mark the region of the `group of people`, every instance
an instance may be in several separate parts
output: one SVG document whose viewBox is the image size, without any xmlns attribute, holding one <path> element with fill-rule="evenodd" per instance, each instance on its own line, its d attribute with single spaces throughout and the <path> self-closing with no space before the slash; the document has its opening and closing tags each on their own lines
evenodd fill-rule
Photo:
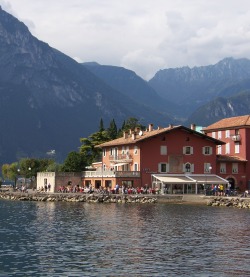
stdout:
<svg viewBox="0 0 250 277">
<path fill-rule="evenodd" d="M 72 185 L 70 186 L 66 185 L 64 186 L 60 186 L 57 190 L 57 192 L 62 193 L 89 193 L 89 194 L 93 193 L 114 194 L 155 194 L 159 193 L 159 190 L 154 188 L 142 187 L 135 188 L 133 187 L 121 186 L 120 187 L 118 183 L 114 188 L 106 187 L 105 188 L 101 186 L 98 188 L 94 188 L 91 183 L 90 185 L 84 186 L 77 185 L 73 186 Z"/>
<path fill-rule="evenodd" d="M 213 195 L 218 196 L 224 196 L 226 193 L 226 191 L 224 191 L 224 186 L 222 184 L 216 185 L 217 184 L 213 185 L 212 184 L 211 190 L 212 188 Z"/>
<path fill-rule="evenodd" d="M 57 192 L 66 193 L 93 193 L 95 191 L 92 186 L 93 185 L 88 186 L 84 186 L 84 187 L 79 185 L 75 185 L 73 186 L 60 186 L 57 191 Z"/>
<path fill-rule="evenodd" d="M 51 186 L 50 182 L 47 186 L 47 184 L 43 185 L 45 186 L 41 188 L 38 188 L 38 191 L 41 192 L 50 192 L 51 190 Z"/>
<path fill-rule="evenodd" d="M 224 186 L 222 184 L 216 185 L 217 184 L 213 185 L 209 188 L 204 190 L 206 195 L 221 196 L 237 196 L 239 195 L 239 191 L 236 189 L 231 189 L 230 183 L 225 189 Z M 249 191 L 247 190 L 240 194 L 241 197 L 248 197 L 249 193 Z"/>
<path fill-rule="evenodd" d="M 147 186 L 143 187 L 138 187 L 138 188 L 122 186 L 123 187 L 119 188 L 118 193 L 127 194 L 155 194 L 159 193 L 159 190 L 154 188 L 148 188 Z"/>
</svg>

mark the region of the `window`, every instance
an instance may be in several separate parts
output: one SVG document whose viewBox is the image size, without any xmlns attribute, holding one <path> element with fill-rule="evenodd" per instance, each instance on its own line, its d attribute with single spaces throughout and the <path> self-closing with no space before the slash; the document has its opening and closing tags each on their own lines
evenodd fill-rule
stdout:
<svg viewBox="0 0 250 277">
<path fill-rule="evenodd" d="M 162 173 L 165 173 L 169 171 L 168 164 L 166 163 L 159 163 L 158 167 L 158 171 Z"/>
<path fill-rule="evenodd" d="M 189 146 L 184 146 L 183 149 L 183 154 L 188 155 L 194 154 L 193 153 L 193 147 Z"/>
<path fill-rule="evenodd" d="M 235 142 L 235 153 L 238 153 L 236 154 L 240 153 L 240 146 L 239 142 Z"/>
<path fill-rule="evenodd" d="M 220 173 L 226 173 L 226 164 L 224 163 L 220 163 Z"/>
<path fill-rule="evenodd" d="M 117 158 L 118 148 L 116 147 L 114 148 L 110 148 L 110 156 L 112 156 L 116 158 Z"/>
<path fill-rule="evenodd" d="M 240 134 L 239 129 L 236 129 L 235 131 L 235 135 L 239 135 Z"/>
<path fill-rule="evenodd" d="M 222 152 L 222 147 L 223 146 L 219 145 L 217 147 L 217 154 L 221 154 Z"/>
<path fill-rule="evenodd" d="M 236 174 L 237 172 L 238 174 L 238 163 L 233 163 L 232 166 L 232 173 Z"/>
<path fill-rule="evenodd" d="M 160 154 L 163 155 L 167 155 L 167 146 L 161 146 L 160 149 Z"/>
<path fill-rule="evenodd" d="M 166 172 L 166 164 L 161 164 L 161 172 Z"/>
<path fill-rule="evenodd" d="M 106 148 L 104 148 L 103 151 L 103 155 L 105 158 L 106 154 Z"/>
<path fill-rule="evenodd" d="M 122 150 L 121 154 L 124 155 L 125 153 L 125 148 L 126 147 L 122 146 Z"/>
<path fill-rule="evenodd" d="M 134 154 L 137 155 L 138 153 L 138 146 L 134 146 Z"/>
<path fill-rule="evenodd" d="M 138 167 L 139 169 L 138 164 L 139 163 L 135 163 L 134 166 L 134 171 L 138 171 Z"/>
<path fill-rule="evenodd" d="M 225 138 L 229 138 L 230 136 L 230 130 L 226 130 L 225 133 Z"/>
<path fill-rule="evenodd" d="M 204 163 L 204 173 L 211 173 L 212 168 L 210 163 Z"/>
<path fill-rule="evenodd" d="M 208 146 L 204 146 L 203 149 L 203 154 L 206 155 L 211 155 L 212 153 L 212 147 Z"/>
<path fill-rule="evenodd" d="M 221 131 L 218 131 L 218 139 L 221 139 L 222 137 Z"/>
<path fill-rule="evenodd" d="M 215 138 L 216 138 L 216 132 L 212 132 L 212 137 Z"/>
<path fill-rule="evenodd" d="M 185 172 L 191 172 L 191 164 L 190 163 L 186 163 L 185 166 Z"/>
<path fill-rule="evenodd" d="M 230 143 L 226 143 L 226 154 L 230 154 Z"/>
</svg>

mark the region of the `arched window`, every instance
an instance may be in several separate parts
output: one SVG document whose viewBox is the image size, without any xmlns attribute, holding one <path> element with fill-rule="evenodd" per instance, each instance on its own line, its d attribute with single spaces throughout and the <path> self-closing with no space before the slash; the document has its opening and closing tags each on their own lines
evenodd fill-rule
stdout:
<svg viewBox="0 0 250 277">
<path fill-rule="evenodd" d="M 185 166 L 185 172 L 191 172 L 191 164 L 190 163 L 186 163 Z"/>
</svg>

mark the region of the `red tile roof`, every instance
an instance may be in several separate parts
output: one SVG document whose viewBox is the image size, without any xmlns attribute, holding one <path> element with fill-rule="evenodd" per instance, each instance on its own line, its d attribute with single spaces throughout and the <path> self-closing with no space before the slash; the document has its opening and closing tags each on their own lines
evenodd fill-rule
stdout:
<svg viewBox="0 0 250 277">
<path fill-rule="evenodd" d="M 188 128 L 181 125 L 177 125 L 179 126 L 171 126 L 164 128 L 159 128 L 155 130 L 149 131 L 143 131 L 140 133 L 133 132 L 135 133 L 134 137 L 133 134 L 128 134 L 127 137 L 123 137 L 97 145 L 96 147 L 101 147 L 114 146 L 123 145 L 134 144 L 140 141 L 165 133 L 172 131 L 172 130 L 181 129 L 185 130 L 191 133 L 194 133 L 199 136 L 210 140 L 214 142 L 219 145 L 224 144 L 226 144 L 224 142 L 220 141 L 209 136 L 203 134 L 194 130 Z"/>
<path fill-rule="evenodd" d="M 237 156 L 221 155 L 217 155 L 217 161 L 222 162 L 220 161 L 229 162 L 247 162 L 247 160 Z"/>
<path fill-rule="evenodd" d="M 141 135 L 140 135 L 136 133 L 134 138 L 131 134 L 127 134 L 127 137 L 123 137 L 110 141 L 106 142 L 102 144 L 98 145 L 98 147 L 102 147 L 120 145 L 129 144 L 133 144 L 139 141 L 144 140 L 147 138 L 152 137 L 170 130 L 171 128 L 171 127 L 167 127 L 168 128 L 163 128 L 150 131 L 142 131 Z M 176 127 L 172 127 L 172 130 L 173 128 L 177 128 Z"/>
<path fill-rule="evenodd" d="M 211 130 L 220 129 L 231 128 L 235 127 L 248 126 L 250 127 L 250 115 L 243 115 L 245 116 L 240 116 L 228 118 L 223 119 L 217 122 L 210 125 L 203 129 L 204 131 Z"/>
</svg>

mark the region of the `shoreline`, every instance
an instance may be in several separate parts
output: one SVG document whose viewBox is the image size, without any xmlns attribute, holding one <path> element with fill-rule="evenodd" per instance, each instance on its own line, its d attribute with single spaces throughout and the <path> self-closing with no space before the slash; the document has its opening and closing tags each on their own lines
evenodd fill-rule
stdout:
<svg viewBox="0 0 250 277">
<path fill-rule="evenodd" d="M 0 199 L 4 200 L 17 201 L 56 202 L 76 202 L 99 203 L 156 203 L 165 204 L 169 203 L 180 204 L 197 204 L 211 206 L 220 206 L 241 208 L 245 208 L 250 209 L 250 197 L 241 197 L 233 196 L 229 197 L 221 196 L 209 196 L 192 194 L 188 195 L 164 194 L 166 195 L 152 194 L 98 194 L 76 193 L 49 193 L 32 191 L 24 192 L 0 191 Z"/>
</svg>

